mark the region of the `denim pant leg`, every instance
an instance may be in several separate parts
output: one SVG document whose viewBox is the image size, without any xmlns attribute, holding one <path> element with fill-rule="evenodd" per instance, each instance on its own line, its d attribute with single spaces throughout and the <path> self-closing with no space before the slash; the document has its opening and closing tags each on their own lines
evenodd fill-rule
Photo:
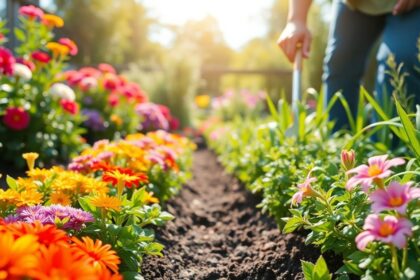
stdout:
<svg viewBox="0 0 420 280">
<path fill-rule="evenodd" d="M 420 36 L 420 7 L 410 12 L 399 16 L 388 15 L 386 21 L 385 28 L 383 34 L 383 40 L 380 46 L 377 57 L 378 63 L 378 70 L 376 84 L 376 91 L 380 100 L 383 100 L 384 97 L 389 98 L 393 90 L 387 72 L 389 69 L 387 62 L 388 56 L 392 53 L 395 57 L 397 63 L 403 63 L 403 71 L 409 75 L 405 78 L 406 84 L 407 94 L 415 97 L 414 102 L 420 105 L 420 63 L 418 55 L 420 51 L 417 47 L 417 42 Z"/>
<path fill-rule="evenodd" d="M 351 10 L 340 0 L 334 1 L 334 14 L 329 36 L 324 65 L 324 76 L 323 74 L 324 87 L 329 101 L 336 92 L 341 91 L 348 103 L 353 113 L 356 111 L 358 100 L 360 83 L 366 67 L 368 56 L 375 42 L 383 31 L 385 23 L 386 16 L 373 16 L 364 14 L 360 12 Z M 348 120 L 345 112 L 341 104 L 337 102 L 330 112 L 330 118 L 336 121 L 335 130 L 348 126 Z"/>
</svg>

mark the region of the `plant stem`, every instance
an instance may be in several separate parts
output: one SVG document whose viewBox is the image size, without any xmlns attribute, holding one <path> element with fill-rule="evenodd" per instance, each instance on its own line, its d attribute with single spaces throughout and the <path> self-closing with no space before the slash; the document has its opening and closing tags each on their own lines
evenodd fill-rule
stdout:
<svg viewBox="0 0 420 280">
<path fill-rule="evenodd" d="M 398 253 L 394 245 L 390 245 L 392 256 L 392 266 L 397 280 L 399 277 L 400 271 L 398 259 Z"/>
</svg>

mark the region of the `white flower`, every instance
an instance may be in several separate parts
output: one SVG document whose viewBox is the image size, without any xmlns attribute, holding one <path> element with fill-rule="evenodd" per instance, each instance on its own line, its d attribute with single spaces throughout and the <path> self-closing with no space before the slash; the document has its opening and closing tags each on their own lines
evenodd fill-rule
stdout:
<svg viewBox="0 0 420 280">
<path fill-rule="evenodd" d="M 22 81 L 26 82 L 32 79 L 32 72 L 30 69 L 30 68 L 23 64 L 17 63 L 16 62 L 13 66 L 13 70 L 14 76 L 19 77 Z"/>
<path fill-rule="evenodd" d="M 52 95 L 50 96 L 61 98 L 59 99 L 64 99 L 74 101 L 75 99 L 75 94 L 72 88 L 62 83 L 54 83 L 49 90 L 49 93 Z"/>
</svg>

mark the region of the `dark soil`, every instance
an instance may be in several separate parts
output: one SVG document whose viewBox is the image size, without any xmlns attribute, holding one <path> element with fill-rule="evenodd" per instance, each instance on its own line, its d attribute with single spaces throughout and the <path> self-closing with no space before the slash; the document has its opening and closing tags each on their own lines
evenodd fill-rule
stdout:
<svg viewBox="0 0 420 280">
<path fill-rule="evenodd" d="M 256 197 L 247 191 L 231 176 L 225 173 L 223 167 L 219 165 L 215 155 L 207 150 L 200 150 L 195 153 L 193 172 L 193 179 L 183 189 L 178 196 L 168 202 L 168 210 L 175 215 L 176 219 L 157 232 L 157 239 L 165 245 L 164 257 L 146 257 L 142 267 L 143 274 L 146 280 L 159 279 L 254 279 L 303 279 L 300 260 L 306 260 L 315 262 L 319 255 L 319 251 L 312 247 L 304 245 L 304 236 L 292 234 L 281 234 L 273 219 L 262 214 L 256 207 L 258 203 Z"/>
</svg>

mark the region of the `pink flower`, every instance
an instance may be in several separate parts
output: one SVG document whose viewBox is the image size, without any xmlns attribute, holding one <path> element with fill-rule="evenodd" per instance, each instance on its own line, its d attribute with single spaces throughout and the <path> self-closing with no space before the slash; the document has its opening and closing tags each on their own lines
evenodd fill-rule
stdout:
<svg viewBox="0 0 420 280">
<path fill-rule="evenodd" d="M 348 150 L 342 150 L 341 155 L 341 163 L 343 168 L 347 171 L 352 169 L 353 168 L 354 168 L 356 162 L 355 161 L 355 154 L 354 150 L 346 151 Z"/>
<path fill-rule="evenodd" d="M 380 156 L 371 157 L 368 161 L 369 165 L 361 165 L 346 172 L 348 174 L 356 173 L 357 174 L 349 179 L 346 185 L 346 189 L 350 190 L 360 184 L 365 192 L 367 192 L 372 183 L 378 180 L 384 179 L 392 174 L 391 167 L 401 165 L 405 163 L 405 160 L 401 158 L 397 158 L 389 160 L 387 160 L 388 155 L 382 155 Z"/>
<path fill-rule="evenodd" d="M 28 6 L 23 6 L 19 8 L 19 14 L 25 16 L 26 16 L 31 19 L 35 19 L 37 18 L 42 19 L 44 13 L 41 9 L 36 7 L 32 5 L 26 5 Z"/>
<path fill-rule="evenodd" d="M 67 47 L 69 50 L 70 55 L 74 56 L 77 55 L 78 51 L 78 48 L 75 42 L 72 40 L 68 38 L 60 38 L 58 42 L 63 45 Z"/>
<path fill-rule="evenodd" d="M 92 77 L 86 77 L 79 81 L 79 87 L 80 87 L 82 91 L 87 91 L 91 89 L 95 89 L 97 87 L 98 83 L 96 78 Z"/>
<path fill-rule="evenodd" d="M 13 75 L 13 66 L 15 63 L 16 62 L 15 59 L 12 54 L 8 49 L 1 47 L 0 48 L 0 74 L 9 75 Z"/>
<path fill-rule="evenodd" d="M 371 201 L 373 202 L 372 207 L 372 211 L 376 213 L 386 210 L 395 210 L 400 213 L 405 214 L 407 206 L 410 201 L 417 198 L 420 198 L 420 188 L 411 188 L 411 182 L 403 185 L 395 181 L 390 183 L 386 189 L 379 189 L 373 192 L 370 196 Z"/>
<path fill-rule="evenodd" d="M 314 191 L 311 186 L 311 183 L 316 181 L 316 178 L 312 177 L 310 177 L 310 173 L 309 173 L 306 179 L 302 184 L 298 184 L 298 192 L 295 193 L 292 198 L 292 205 L 296 205 L 301 203 L 304 197 L 311 196 L 313 196 L 315 192 Z"/>
<path fill-rule="evenodd" d="M 116 70 L 115 69 L 112 65 L 104 63 L 98 65 L 98 68 L 101 72 L 106 73 L 116 74 Z"/>
<path fill-rule="evenodd" d="M 30 116 L 29 114 L 24 108 L 20 107 L 10 107 L 8 108 L 7 108 L 4 116 L 3 119 L 4 124 L 11 129 L 17 131 L 23 130 L 23 129 L 27 128 L 30 122 Z"/>
<path fill-rule="evenodd" d="M 403 218 L 398 218 L 389 215 L 384 217 L 383 219 L 379 216 L 375 214 L 370 214 L 366 219 L 363 228 L 365 230 L 358 235 L 356 237 L 357 248 L 362 251 L 366 248 L 369 243 L 375 240 L 383 242 L 388 244 L 392 244 L 399 248 L 404 248 L 406 245 L 406 237 L 412 235 L 412 226 L 411 222 L 407 219 Z"/>
<path fill-rule="evenodd" d="M 75 102 L 71 100 L 67 99 L 61 99 L 60 102 L 60 104 L 63 109 L 64 110 L 72 115 L 76 115 L 79 111 L 79 105 Z"/>
</svg>

